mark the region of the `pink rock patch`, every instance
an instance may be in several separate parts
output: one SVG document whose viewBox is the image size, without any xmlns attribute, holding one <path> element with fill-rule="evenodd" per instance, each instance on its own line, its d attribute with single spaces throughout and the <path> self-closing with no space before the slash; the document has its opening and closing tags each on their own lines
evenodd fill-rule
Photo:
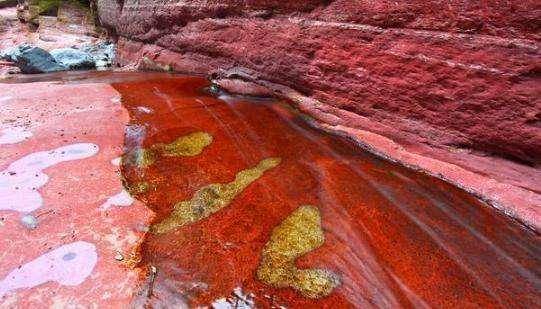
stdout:
<svg viewBox="0 0 541 309">
<path fill-rule="evenodd" d="M 0 210 L 14 210 L 20 212 L 30 212 L 35 210 L 42 206 L 43 200 L 41 195 L 38 189 L 47 183 L 48 177 L 43 170 L 62 162 L 87 158 L 96 154 L 99 149 L 97 145 L 90 143 L 79 143 L 57 148 L 52 150 L 36 152 L 28 155 L 12 163 L 5 170 L 0 173 Z"/>
<path fill-rule="evenodd" d="M 2 129 L 0 135 L 0 145 L 5 144 L 15 144 L 23 141 L 27 139 L 33 135 L 30 131 L 28 131 L 23 128 L 22 128 L 16 127 L 18 128 L 10 128 Z"/>
<path fill-rule="evenodd" d="M 70 286 L 75 286 L 81 284 L 91 273 L 97 262 L 97 257 L 96 248 L 93 244 L 82 241 L 78 241 L 63 246 L 44 254 L 37 258 L 11 271 L 0 283 L 0 297 L 9 292 L 25 288 L 32 288 L 50 281 L 54 281 L 61 285 Z"/>
<path fill-rule="evenodd" d="M 115 195 L 108 198 L 106 202 L 100 207 L 100 209 L 105 210 L 106 210 L 114 206 L 118 206 L 125 207 L 130 206 L 134 201 L 134 200 L 126 190 L 122 190 L 122 191 Z"/>
</svg>

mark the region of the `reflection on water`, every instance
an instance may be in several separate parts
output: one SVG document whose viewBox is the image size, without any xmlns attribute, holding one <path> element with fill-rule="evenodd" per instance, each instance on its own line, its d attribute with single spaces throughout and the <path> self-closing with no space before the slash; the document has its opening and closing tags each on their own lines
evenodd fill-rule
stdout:
<svg viewBox="0 0 541 309">
<path fill-rule="evenodd" d="M 130 114 L 130 126 L 126 133 L 125 150 L 128 157 L 141 150 L 152 151 L 152 164 L 131 164 L 130 158 L 123 160 L 122 173 L 127 191 L 156 212 L 155 224 L 141 246 L 142 268 L 156 267 L 157 272 L 138 301 L 156 305 L 188 304 L 193 306 L 224 302 L 251 303 L 261 307 L 281 306 L 294 307 L 400 307 L 417 306 L 453 307 L 476 306 L 509 307 L 541 307 L 541 249 L 539 235 L 523 228 L 463 191 L 439 180 L 384 161 L 362 151 L 347 141 L 312 129 L 294 112 L 277 102 L 236 99 L 220 100 L 200 90 L 207 85 L 203 79 L 152 75 L 146 80 L 137 79 L 114 84 Z M 189 155 L 167 155 L 178 141 L 203 131 L 209 136 Z M 280 158 L 280 163 L 257 171 L 256 175 L 239 182 L 239 171 L 249 171 L 268 158 Z M 169 220 L 175 223 L 162 230 L 161 225 Z"/>
</svg>

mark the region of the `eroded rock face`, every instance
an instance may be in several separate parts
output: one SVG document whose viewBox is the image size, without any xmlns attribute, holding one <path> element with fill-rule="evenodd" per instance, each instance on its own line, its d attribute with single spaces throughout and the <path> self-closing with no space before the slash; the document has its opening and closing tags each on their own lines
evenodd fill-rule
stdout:
<svg viewBox="0 0 541 309">
<path fill-rule="evenodd" d="M 119 36 L 119 62 L 125 64 L 146 58 L 168 66 L 173 70 L 207 74 L 220 70 L 235 68 L 249 69 L 251 73 L 241 79 L 255 81 L 268 81 L 289 87 L 324 104 L 350 113 L 351 117 L 340 116 L 341 124 L 349 127 L 368 129 L 404 144 L 415 144 L 482 152 L 533 165 L 541 163 L 541 108 L 539 80 L 539 23 L 541 10 L 535 1 L 507 2 L 503 3 L 419 1 L 398 2 L 394 1 L 254 1 L 166 1 L 147 0 L 139 1 L 98 0 L 98 9 L 101 22 Z"/>
</svg>

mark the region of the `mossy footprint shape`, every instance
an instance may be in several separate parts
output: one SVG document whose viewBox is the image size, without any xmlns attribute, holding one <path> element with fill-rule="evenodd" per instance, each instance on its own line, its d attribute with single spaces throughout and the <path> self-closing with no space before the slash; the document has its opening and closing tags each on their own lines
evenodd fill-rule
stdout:
<svg viewBox="0 0 541 309">
<path fill-rule="evenodd" d="M 307 205 L 298 208 L 279 225 L 274 228 L 269 241 L 263 250 L 261 262 L 257 272 L 258 279 L 267 284 L 277 288 L 283 288 L 290 287 L 298 291 L 304 296 L 310 298 L 319 298 L 327 296 L 341 283 L 338 276 L 332 272 L 324 269 L 299 269 L 295 264 L 296 259 L 322 246 L 325 240 L 321 224 L 321 219 L 319 211 L 316 207 Z"/>
</svg>

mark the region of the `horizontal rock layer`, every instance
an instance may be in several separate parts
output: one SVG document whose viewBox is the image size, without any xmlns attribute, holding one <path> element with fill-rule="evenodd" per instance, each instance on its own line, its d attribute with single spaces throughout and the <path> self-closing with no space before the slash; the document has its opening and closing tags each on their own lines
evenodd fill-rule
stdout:
<svg viewBox="0 0 541 309">
<path fill-rule="evenodd" d="M 462 4 L 458 0 L 443 4 L 438 1 L 412 1 L 408 4 L 397 4 L 393 1 L 381 1 L 374 5 L 364 1 L 297 1 L 284 4 L 279 1 L 222 1 L 218 4 L 205 1 L 123 1 L 99 0 L 98 5 L 101 22 L 122 37 L 132 41 L 155 45 L 155 53 L 148 52 L 154 58 L 162 48 L 179 54 L 167 60 L 172 69 L 207 73 L 215 69 L 248 68 L 258 72 L 258 78 L 289 86 L 324 103 L 366 117 L 379 123 L 384 133 L 398 139 L 424 143 L 483 151 L 531 164 L 538 164 L 541 159 L 541 149 L 538 28 L 541 11 L 533 0 L 507 5 L 494 0 L 489 4 Z M 125 45 L 125 60 L 142 48 L 137 44 L 132 51 Z"/>
<path fill-rule="evenodd" d="M 253 94 L 264 93 L 268 85 L 280 85 L 316 103 L 303 110 L 332 127 L 347 127 L 344 131 L 365 130 L 384 136 L 414 152 L 448 162 L 492 179 L 513 186 L 530 200 L 539 200 L 541 151 L 541 104 L 539 35 L 541 7 L 537 1 L 407 1 L 282 1 L 215 1 L 97 0 L 100 22 L 119 38 L 117 61 L 124 65 L 136 63 L 140 68 L 158 69 L 210 75 L 217 79 L 247 81 L 249 86 L 237 88 Z M 501 195 L 492 188 L 490 194 L 484 194 L 482 181 L 471 190 L 492 198 Z M 453 182 L 468 188 L 465 175 Z M 526 222 L 535 226 L 537 220 L 530 218 Z M 432 169 L 431 173 L 439 175 L 441 169 Z M 507 204 L 497 197 L 495 204 Z M 533 212 L 537 203 L 528 203 Z"/>
</svg>

